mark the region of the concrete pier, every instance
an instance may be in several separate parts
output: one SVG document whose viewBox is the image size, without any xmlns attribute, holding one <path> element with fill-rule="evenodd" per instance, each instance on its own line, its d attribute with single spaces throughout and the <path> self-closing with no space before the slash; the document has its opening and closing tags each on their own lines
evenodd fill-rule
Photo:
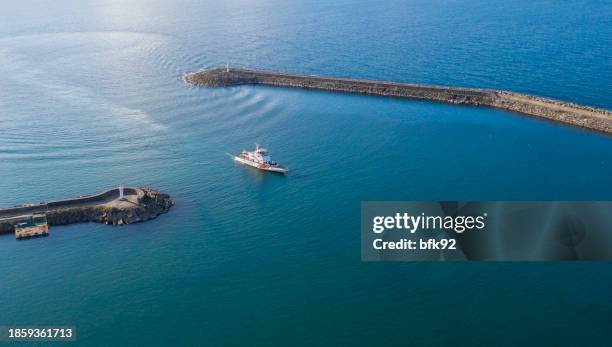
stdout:
<svg viewBox="0 0 612 347">
<path fill-rule="evenodd" d="M 210 87 L 220 87 L 247 84 L 322 90 L 414 99 L 426 100 L 456 104 L 490 107 L 532 116 L 604 133 L 612 134 L 612 111 L 574 104 L 557 100 L 500 90 L 451 87 L 398 83 L 386 81 L 376 81 L 329 77 L 298 75 L 238 68 L 224 67 L 199 71 L 185 75 L 184 80 L 189 83 L 196 85 Z"/>
<path fill-rule="evenodd" d="M 10 208 L 0 209 L 0 234 L 7 233 L 13 233 L 15 224 L 35 214 L 45 214 L 49 226 L 88 222 L 95 222 L 116 225 L 128 224 L 145 221 L 156 217 L 160 214 L 165 213 L 173 206 L 173 202 L 167 194 L 152 189 L 123 187 L 124 199 L 120 199 L 120 193 L 118 188 L 108 190 L 98 194 L 71 199 L 53 201 L 37 204 L 23 205 Z"/>
</svg>

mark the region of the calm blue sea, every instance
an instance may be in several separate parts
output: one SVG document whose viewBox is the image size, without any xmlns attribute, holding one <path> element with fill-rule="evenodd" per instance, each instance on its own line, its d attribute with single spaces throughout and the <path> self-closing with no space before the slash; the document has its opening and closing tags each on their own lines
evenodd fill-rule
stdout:
<svg viewBox="0 0 612 347">
<path fill-rule="evenodd" d="M 612 137 L 499 111 L 414 101 L 247 86 L 202 90 L 181 82 L 185 72 L 226 64 L 293 72 L 472 87 L 501 88 L 612 109 L 612 5 L 607 1 L 183 1 L 5 1 L 0 12 L 0 207 L 82 195 L 121 184 L 150 186 L 170 193 L 177 203 L 170 213 L 148 223 L 123 227 L 88 224 L 52 228 L 48 238 L 17 242 L 9 235 L 0 237 L 0 325 L 74 325 L 81 345 L 320 345 L 430 345 L 609 344 L 612 321 L 612 265 L 608 263 L 366 263 L 360 261 L 360 202 L 364 200 L 473 199 L 496 200 L 561 199 L 612 199 Z M 274 158 L 292 170 L 287 177 L 261 173 L 236 165 L 226 156 L 256 143 L 268 146 Z"/>
</svg>

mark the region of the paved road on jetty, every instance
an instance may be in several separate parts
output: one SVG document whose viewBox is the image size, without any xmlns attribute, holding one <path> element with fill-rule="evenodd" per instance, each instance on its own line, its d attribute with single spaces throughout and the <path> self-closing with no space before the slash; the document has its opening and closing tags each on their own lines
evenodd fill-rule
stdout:
<svg viewBox="0 0 612 347">
<path fill-rule="evenodd" d="M 18 216 L 30 215 L 36 213 L 48 212 L 56 210 L 71 208 L 76 208 L 88 206 L 101 206 L 121 208 L 127 208 L 138 204 L 139 193 L 142 197 L 143 192 L 138 189 L 132 188 L 124 188 L 124 197 L 127 198 L 123 201 L 119 199 L 119 188 L 114 188 L 101 193 L 89 196 L 83 196 L 79 198 L 53 201 L 38 204 L 24 205 L 10 208 L 0 209 L 0 222 L 5 218 L 10 218 Z"/>
</svg>

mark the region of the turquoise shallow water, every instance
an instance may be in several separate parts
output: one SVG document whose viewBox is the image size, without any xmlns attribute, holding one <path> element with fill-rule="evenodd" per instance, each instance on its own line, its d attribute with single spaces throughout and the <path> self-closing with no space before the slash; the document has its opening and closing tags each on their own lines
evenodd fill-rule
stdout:
<svg viewBox="0 0 612 347">
<path fill-rule="evenodd" d="M 52 237 L 17 243 L 11 236 L 0 236 L 0 324 L 64 324 L 77 326 L 80 343 L 105 346 L 111 343 L 240 345 L 257 343 L 279 345 L 413 343 L 493 344 L 605 342 L 610 336 L 612 270 L 609 263 L 541 264 L 478 263 L 460 264 L 360 263 L 359 209 L 361 200 L 475 199 L 498 200 L 543 199 L 612 199 L 612 141 L 610 137 L 499 111 L 412 101 L 245 86 L 222 89 L 195 89 L 179 79 L 187 71 L 226 64 L 298 72 L 423 83 L 509 89 L 612 109 L 610 4 L 605 2 L 506 2 L 502 4 L 418 1 L 387 3 L 360 1 L 315 2 L 249 2 L 73 1 L 47 3 L 23 1 L 5 5 L 0 14 L 0 183 L 0 207 L 91 193 L 119 184 L 152 186 L 171 193 L 177 204 L 170 213 L 148 223 L 119 228 L 91 224 L 52 228 Z M 269 146 L 275 159 L 292 169 L 289 176 L 265 175 L 233 164 L 227 156 L 257 142 Z"/>
</svg>

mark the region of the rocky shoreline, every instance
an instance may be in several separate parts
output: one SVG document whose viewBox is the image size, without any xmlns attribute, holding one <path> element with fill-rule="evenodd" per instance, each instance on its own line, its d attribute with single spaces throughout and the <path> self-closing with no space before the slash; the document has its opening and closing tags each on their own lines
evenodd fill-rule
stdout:
<svg viewBox="0 0 612 347">
<path fill-rule="evenodd" d="M 57 201 L 35 205 L 29 205 L 0 210 L 0 233 L 14 233 L 14 222 L 25 215 L 35 213 L 46 213 L 48 225 L 52 226 L 91 222 L 113 225 L 122 225 L 147 221 L 169 211 L 174 204 L 169 195 L 153 189 L 143 188 L 124 188 L 126 200 L 119 200 L 119 189 L 112 189 L 96 195 L 67 200 Z"/>
<path fill-rule="evenodd" d="M 102 223 L 109 225 L 118 225 L 129 224 L 146 221 L 154 218 L 161 214 L 166 213 L 174 205 L 169 195 L 150 189 L 145 189 L 143 194 L 139 199 L 139 204 L 126 208 L 106 206 L 87 206 L 75 208 L 69 208 L 50 211 L 47 215 L 48 225 L 65 225 L 77 223 L 90 222 Z"/>
<path fill-rule="evenodd" d="M 612 111 L 574 104 L 557 100 L 507 91 L 484 89 L 423 85 L 329 77 L 299 75 L 235 68 L 214 68 L 191 73 L 184 76 L 186 82 L 194 85 L 210 87 L 219 87 L 249 84 L 322 90 L 415 99 L 465 105 L 490 107 L 550 120 L 603 133 L 612 134 Z"/>
</svg>

